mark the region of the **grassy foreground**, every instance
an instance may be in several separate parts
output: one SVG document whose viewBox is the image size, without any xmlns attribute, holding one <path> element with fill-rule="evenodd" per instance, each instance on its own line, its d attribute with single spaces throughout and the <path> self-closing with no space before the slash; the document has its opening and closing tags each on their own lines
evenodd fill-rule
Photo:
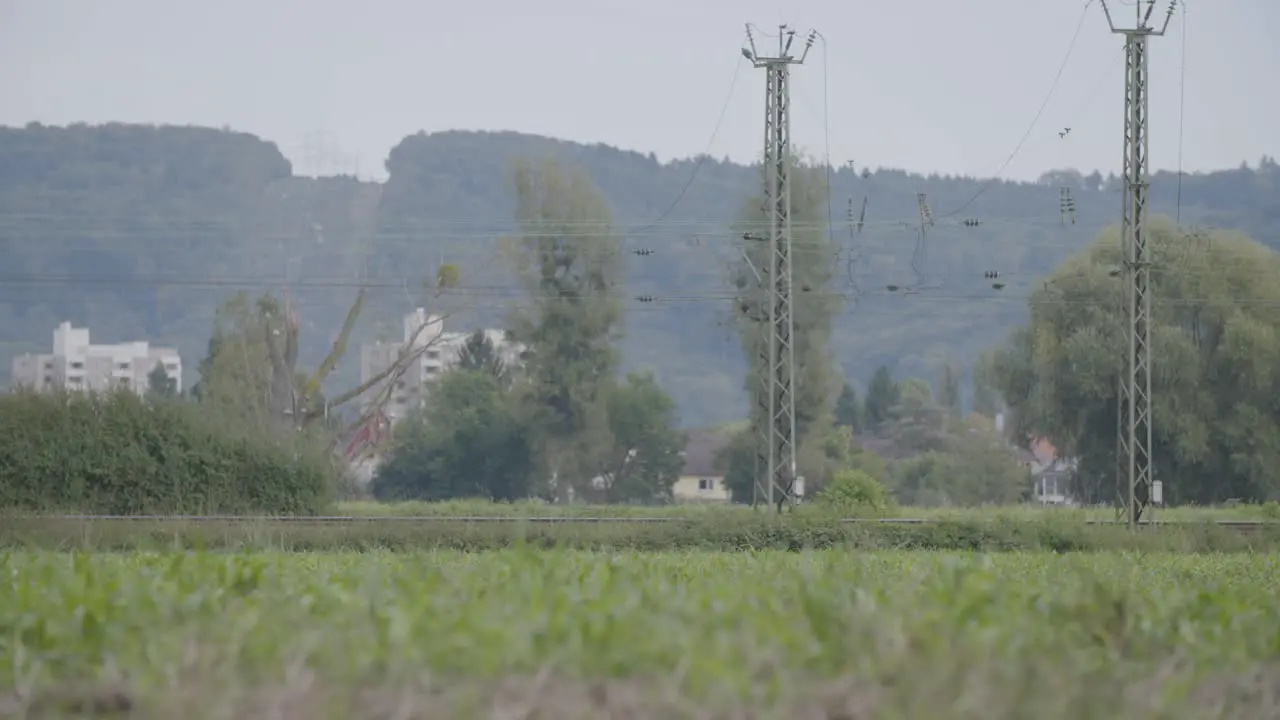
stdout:
<svg viewBox="0 0 1280 720">
<path fill-rule="evenodd" d="M 63 717 L 79 709 L 130 709 L 133 718 L 238 718 L 706 717 L 1043 719 L 1262 718 L 1280 713 L 1280 672 L 1273 663 L 1280 654 L 1280 562 L 1273 556 L 848 553 L 616 554 L 524 549 L 481 554 L 100 554 L 8 553 L 0 556 L 0 716 Z"/>
</svg>

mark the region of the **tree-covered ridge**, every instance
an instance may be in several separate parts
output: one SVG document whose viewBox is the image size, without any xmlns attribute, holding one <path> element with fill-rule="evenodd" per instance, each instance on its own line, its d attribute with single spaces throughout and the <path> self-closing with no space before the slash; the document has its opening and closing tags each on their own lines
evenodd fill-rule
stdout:
<svg viewBox="0 0 1280 720">
<path fill-rule="evenodd" d="M 360 284 L 369 285 L 369 303 L 351 342 L 399 333 L 399 319 L 422 284 L 444 263 L 462 268 L 452 329 L 504 324 L 521 287 L 501 259 L 503 241 L 517 234 L 512 162 L 549 157 L 586 172 L 608 205 L 627 275 L 621 369 L 649 368 L 679 403 L 685 425 L 706 425 L 746 416 L 745 362 L 733 330 L 731 264 L 740 257 L 735 223 L 746 200 L 759 194 L 757 169 L 704 157 L 663 164 L 650 155 L 513 133 L 450 132 L 406 137 L 388 156 L 389 181 L 378 185 L 349 178 L 297 179 L 275 145 L 249 135 L 211 129 L 117 125 L 0 129 L 0 371 L 6 375 L 12 353 L 46 349 L 53 326 L 63 319 L 91 327 L 96 342 L 144 338 L 178 346 L 192 368 L 206 349 L 215 307 L 235 289 L 287 291 L 301 319 L 301 363 L 312 368 L 327 350 Z M 1045 275 L 1118 218 L 1120 199 L 1115 178 L 1049 173 L 1041 183 L 1016 183 L 842 168 L 833 172 L 811 230 L 834 246 L 830 291 L 846 295 L 832 322 L 832 350 L 846 377 L 859 382 L 887 363 L 898 377 L 939 377 L 946 362 L 965 369 L 1027 316 L 1026 303 Z M 1267 159 L 1258 166 L 1181 178 L 1181 222 L 1239 229 L 1270 247 L 1280 246 L 1280 204 L 1275 163 Z M 1178 178 L 1159 172 L 1153 178 L 1153 212 L 1177 214 Z M 924 193 L 935 222 L 919 242 L 917 193 Z M 360 369 L 352 353 L 331 378 L 348 387 Z M 1072 186 L 1075 222 L 1060 215 L 1060 184 Z M 995 291 L 983 272 L 997 272 L 1003 289 Z M 888 291 L 888 286 L 928 288 L 913 294 Z M 697 170 L 675 209 L 670 207 Z"/>
</svg>

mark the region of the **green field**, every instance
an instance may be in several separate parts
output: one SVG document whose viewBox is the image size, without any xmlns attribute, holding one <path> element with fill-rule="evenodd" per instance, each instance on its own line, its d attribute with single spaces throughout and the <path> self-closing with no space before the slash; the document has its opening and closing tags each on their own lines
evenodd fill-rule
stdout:
<svg viewBox="0 0 1280 720">
<path fill-rule="evenodd" d="M 705 717 L 846 718 L 1261 718 L 1279 713 L 1280 563 L 1274 555 L 975 554 L 806 552 L 621 554 L 515 549 L 488 553 L 217 554 L 213 553 L 107 554 L 12 553 L 0 555 L 0 716 L 63 717 L 87 706 L 133 706 L 132 718 L 232 718 Z"/>
</svg>

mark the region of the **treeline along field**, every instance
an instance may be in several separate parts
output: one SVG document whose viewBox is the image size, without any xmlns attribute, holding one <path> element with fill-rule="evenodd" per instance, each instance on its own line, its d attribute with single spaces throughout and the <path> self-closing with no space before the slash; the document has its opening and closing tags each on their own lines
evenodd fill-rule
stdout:
<svg viewBox="0 0 1280 720">
<path fill-rule="evenodd" d="M 0 556 L 0 626 L 8 629 L 0 649 L 0 712 L 62 718 L 86 707 L 129 707 L 133 717 L 371 718 L 375 717 L 462 718 L 520 715 L 557 718 L 672 717 L 846 718 L 851 717 L 1194 719 L 1274 717 L 1280 618 L 1273 609 L 1280 573 L 1275 555 L 1194 556 L 1091 554 L 772 553 L 648 554 L 508 551 L 482 554 L 201 554 L 73 555 L 17 552 Z"/>
<path fill-rule="evenodd" d="M 257 432 L 252 425 L 234 423 L 205 406 L 124 392 L 98 395 L 17 393 L 0 397 L 0 547 L 81 549 L 226 548 L 250 547 L 305 550 L 396 549 L 494 550 L 514 545 L 654 551 L 688 549 L 717 550 L 834 548 L 980 550 L 1078 550 L 1139 549 L 1187 552 L 1254 550 L 1280 547 L 1280 528 L 1266 523 L 1246 536 L 1208 521 L 1232 516 L 1266 519 L 1274 505 L 1219 511 L 1172 510 L 1165 519 L 1181 522 L 1132 534 L 1119 527 L 1084 524 L 1087 519 L 1100 519 L 1096 513 L 971 510 L 926 513 L 938 522 L 915 526 L 845 523 L 850 516 L 882 517 L 898 508 L 866 505 L 827 507 L 820 501 L 780 518 L 739 506 L 593 506 L 479 502 L 382 504 L 334 502 L 338 474 L 332 456 L 317 437 Z M 54 519 L 60 515 L 224 515 L 312 517 L 342 512 L 358 517 L 417 513 L 442 519 L 428 523 L 377 519 L 337 526 L 332 523 L 134 521 L 126 523 L 88 519 Z M 455 516 L 652 517 L 660 523 L 470 523 Z"/>
</svg>

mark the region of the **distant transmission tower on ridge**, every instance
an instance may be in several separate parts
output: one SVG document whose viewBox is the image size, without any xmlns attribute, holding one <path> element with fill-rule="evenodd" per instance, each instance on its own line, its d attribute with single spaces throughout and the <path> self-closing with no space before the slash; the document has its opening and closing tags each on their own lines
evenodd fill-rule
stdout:
<svg viewBox="0 0 1280 720">
<path fill-rule="evenodd" d="M 757 499 L 763 486 L 769 504 L 781 509 L 786 500 L 797 505 L 804 493 L 803 479 L 798 477 L 796 459 L 792 280 L 791 165 L 790 128 L 790 67 L 804 62 L 816 39 L 816 31 L 809 31 L 802 54 L 797 58 L 790 54 L 796 31 L 785 25 L 779 26 L 777 56 L 761 56 L 757 51 L 751 24 L 746 25 L 748 47 L 742 49 L 743 55 L 756 67 L 766 70 L 765 131 L 765 152 L 764 157 L 766 210 L 769 217 L 769 257 L 765 347 L 768 353 L 767 362 L 761 363 L 756 395 L 757 473 L 753 499 Z M 768 412 L 762 424 L 759 420 L 759 411 Z"/>
<path fill-rule="evenodd" d="M 1128 346 L 1125 373 L 1120 379 L 1117 406 L 1117 484 L 1130 528 L 1136 528 L 1147 505 L 1162 503 L 1161 488 L 1153 479 L 1150 325 L 1151 303 L 1149 280 L 1150 262 L 1146 246 L 1147 206 L 1149 183 L 1149 94 L 1148 37 L 1165 35 L 1178 2 L 1171 0 L 1162 26 L 1156 31 L 1150 23 L 1156 0 L 1146 0 L 1145 14 L 1142 0 L 1135 1 L 1136 25 L 1131 28 L 1119 28 L 1113 20 L 1107 0 L 1100 0 L 1111 32 L 1125 36 L 1126 57 L 1122 226 L 1122 274 L 1128 314 Z"/>
</svg>

